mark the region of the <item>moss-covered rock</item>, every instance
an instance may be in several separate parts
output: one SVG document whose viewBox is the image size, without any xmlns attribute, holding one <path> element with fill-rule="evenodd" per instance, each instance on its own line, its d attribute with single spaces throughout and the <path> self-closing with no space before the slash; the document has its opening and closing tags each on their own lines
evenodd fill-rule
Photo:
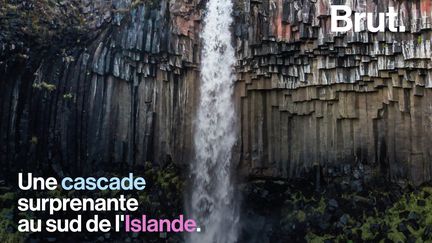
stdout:
<svg viewBox="0 0 432 243">
<path fill-rule="evenodd" d="M 403 188 L 395 184 L 390 183 L 362 185 L 364 189 L 358 192 L 350 189 L 345 190 L 337 185 L 328 185 L 321 191 L 314 191 L 313 186 L 306 181 L 299 186 L 287 181 L 283 190 L 280 185 L 267 181 L 261 182 L 251 182 L 245 189 L 246 200 L 245 207 L 247 207 L 244 220 L 248 220 L 249 214 L 259 214 L 267 223 L 277 221 L 266 228 L 271 228 L 269 239 L 276 239 L 276 242 L 411 242 L 427 242 L 432 241 L 432 188 L 428 186 L 416 188 L 407 187 Z M 282 201 L 283 205 L 273 204 L 271 198 L 278 202 Z M 271 210 L 264 210 L 272 204 Z"/>
<path fill-rule="evenodd" d="M 17 231 L 17 220 L 18 213 L 15 206 L 17 197 L 17 194 L 11 191 L 9 191 L 0 195 L 0 209 L 1 207 L 0 216 L 0 242 L 11 243 L 16 243 L 23 242 L 26 237 L 26 234 L 21 233 Z M 26 214 L 21 214 L 24 216 Z"/>
</svg>

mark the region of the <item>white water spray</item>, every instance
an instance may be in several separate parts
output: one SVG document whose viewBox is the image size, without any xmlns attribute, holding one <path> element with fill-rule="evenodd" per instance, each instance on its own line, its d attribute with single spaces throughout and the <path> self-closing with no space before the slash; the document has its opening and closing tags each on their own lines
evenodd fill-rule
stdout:
<svg viewBox="0 0 432 243">
<path fill-rule="evenodd" d="M 236 141 L 237 134 L 235 123 L 235 115 L 233 97 L 233 84 L 234 80 L 233 69 L 235 62 L 235 55 L 231 40 L 230 27 L 232 23 L 232 13 L 233 3 L 229 0 L 209 0 L 207 4 L 207 13 L 204 20 L 204 28 L 202 33 L 203 49 L 201 64 L 201 72 L 200 97 L 194 138 L 196 157 L 191 167 L 193 180 L 192 195 L 190 206 L 191 216 L 196 219 L 200 227 L 204 228 L 203 232 L 191 234 L 188 240 L 192 243 L 231 243 L 237 241 L 238 222 L 239 218 L 238 207 L 234 195 L 235 188 L 232 181 L 231 169 L 232 149 Z"/>
</svg>

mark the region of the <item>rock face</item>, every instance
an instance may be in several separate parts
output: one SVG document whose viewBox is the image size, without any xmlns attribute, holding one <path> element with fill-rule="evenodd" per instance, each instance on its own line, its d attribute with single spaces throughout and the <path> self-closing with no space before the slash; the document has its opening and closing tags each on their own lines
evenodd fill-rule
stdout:
<svg viewBox="0 0 432 243">
<path fill-rule="evenodd" d="M 191 122 L 194 115 L 193 104 L 197 96 L 195 83 L 199 81 L 196 65 L 199 61 L 199 49 L 194 42 L 197 37 L 193 36 L 196 21 L 193 17 L 198 10 L 195 6 L 189 9 L 186 4 L 161 2 L 160 7 L 140 4 L 133 6 L 129 1 L 117 1 L 118 9 L 113 13 L 111 23 L 99 30 L 99 34 L 84 47 L 50 53 L 44 53 L 43 57 L 19 63 L 12 56 L 3 62 L 2 77 L 4 77 L 1 99 L 2 161 L 12 167 L 19 164 L 10 161 L 20 161 L 19 167 L 33 163 L 39 165 L 52 161 L 54 168 L 62 168 L 68 173 L 92 171 L 103 165 L 142 163 L 146 161 L 164 162 L 170 160 L 185 164 L 189 159 L 191 144 Z M 11 45 L 4 44 L 4 52 L 11 52 Z"/>
<path fill-rule="evenodd" d="M 317 164 L 324 168 L 325 172 L 336 173 L 326 168 L 340 165 L 361 163 L 366 166 L 366 171 L 378 171 L 390 179 L 408 178 L 416 182 L 431 180 L 431 153 L 427 146 L 431 141 L 431 90 L 432 84 L 430 27 L 431 1 L 336 1 L 332 4 L 347 4 L 356 12 L 386 12 L 388 6 L 394 6 L 401 17 L 398 21 L 406 26 L 407 33 L 383 33 L 375 34 L 366 32 L 341 34 L 331 33 L 329 11 L 331 1 L 275 1 L 252 1 L 246 5 L 237 33 L 239 50 L 238 87 L 241 98 L 242 140 L 242 160 L 246 168 L 263 175 L 289 177 L 298 175 Z"/>
<path fill-rule="evenodd" d="M 323 175 L 356 174 L 359 167 L 366 178 L 378 175 L 394 180 L 408 179 L 416 183 L 430 180 L 432 175 L 432 155 L 427 146 L 432 142 L 432 120 L 431 26 L 432 4 L 428 1 L 381 1 L 269 0 L 257 1 L 246 0 L 236 2 L 234 34 L 238 57 L 236 91 L 236 99 L 241 135 L 235 157 L 239 159 L 239 170 L 248 176 L 292 178 L 301 176 L 313 168 L 320 168 Z M 159 164 L 170 160 L 186 165 L 193 157 L 193 123 L 196 102 L 199 97 L 200 27 L 205 1 L 194 0 L 150 2 L 146 4 L 119 0 L 114 2 L 116 7 L 106 13 L 106 18 L 97 18 L 87 35 L 94 36 L 84 43 L 69 45 L 59 51 L 55 46 L 36 51 L 29 50 L 7 38 L 0 38 L 1 55 L 0 62 L 0 159 L 5 171 L 33 164 L 35 169 L 47 163 L 58 172 L 60 167 L 67 173 L 91 171 L 99 167 L 123 164 L 139 164 L 149 160 Z M 407 27 L 407 33 L 359 33 L 335 34 L 330 32 L 329 8 L 330 4 L 346 4 L 356 11 L 385 12 L 388 6 L 394 6 L 401 17 L 398 21 Z"/>
</svg>

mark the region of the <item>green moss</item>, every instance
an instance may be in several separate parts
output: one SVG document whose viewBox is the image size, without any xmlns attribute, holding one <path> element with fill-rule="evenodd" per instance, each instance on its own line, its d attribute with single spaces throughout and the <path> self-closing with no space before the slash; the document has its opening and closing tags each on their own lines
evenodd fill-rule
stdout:
<svg viewBox="0 0 432 243">
<path fill-rule="evenodd" d="M 143 192 L 139 192 L 138 195 L 138 199 L 140 203 L 140 204 L 145 205 L 147 205 L 151 203 L 151 200 L 149 196 L 146 192 L 142 191 Z"/>
<path fill-rule="evenodd" d="M 45 90 L 49 92 L 51 92 L 55 90 L 56 88 L 57 87 L 53 84 L 48 83 L 44 81 L 39 83 L 34 83 L 32 86 L 33 88 L 41 90 Z"/>
<path fill-rule="evenodd" d="M 34 136 L 32 136 L 30 140 L 30 143 L 34 145 L 37 145 L 38 143 L 38 137 Z"/>
<path fill-rule="evenodd" d="M 425 187 L 417 191 L 406 193 L 390 207 L 386 210 L 380 213 L 375 207 L 373 210 L 373 214 L 364 215 L 358 218 L 350 218 L 348 221 L 348 225 L 343 229 L 349 229 L 353 232 L 361 232 L 360 238 L 364 241 L 375 241 L 377 237 L 381 234 L 380 230 L 373 230 L 373 225 L 386 225 L 389 231 L 383 236 L 394 242 L 406 242 L 407 240 L 403 232 L 399 232 L 399 225 L 402 223 L 406 227 L 413 238 L 421 240 L 418 242 L 424 242 L 420 239 L 424 236 L 426 226 L 432 225 L 432 195 L 432 187 Z M 316 235 L 312 232 L 305 238 L 309 242 L 321 242 L 331 236 L 334 239 L 342 239 L 346 236 L 342 234 L 330 234 Z M 420 226 L 415 228 L 408 223 L 409 217 L 406 217 L 407 214 L 411 214 L 418 218 L 414 221 Z M 325 206 L 324 198 L 321 198 L 320 202 L 313 208 L 317 211 L 322 211 Z M 369 198 L 373 198 L 373 195 L 369 195 Z M 305 217 L 307 218 L 308 214 L 306 212 Z M 432 239 L 426 239 L 429 241 Z"/>
<path fill-rule="evenodd" d="M 1 195 L 0 196 L 0 202 L 3 203 L 14 201 L 16 197 L 15 193 L 11 192 L 6 192 L 8 193 L 5 193 Z"/>
<path fill-rule="evenodd" d="M 406 238 L 404 234 L 400 232 L 396 231 L 392 231 L 387 234 L 387 237 L 392 241 L 396 243 L 401 243 L 406 242 L 407 239 Z"/>
<path fill-rule="evenodd" d="M 306 215 L 304 211 L 301 210 L 300 209 L 297 213 L 296 217 L 299 222 L 304 222 L 306 219 Z"/>
<path fill-rule="evenodd" d="M 65 93 L 63 96 L 63 97 L 65 100 L 69 100 L 73 99 L 73 94 L 71 93 Z"/>
<path fill-rule="evenodd" d="M 431 194 L 432 194 L 432 187 L 426 186 L 422 188 L 421 191 L 424 192 Z"/>
<path fill-rule="evenodd" d="M 318 206 L 314 209 L 318 212 L 322 214 L 324 213 L 326 206 L 325 200 L 323 196 L 322 198 L 321 196 Z"/>
<path fill-rule="evenodd" d="M 361 225 L 360 229 L 362 233 L 361 236 L 362 240 L 368 241 L 369 240 L 373 240 L 376 235 L 376 232 L 375 234 L 370 230 L 372 222 L 373 223 L 375 223 L 374 220 L 375 222 L 374 218 L 370 217 L 368 217 L 366 221 Z"/>
<path fill-rule="evenodd" d="M 306 236 L 305 238 L 307 242 L 314 243 L 322 243 L 326 241 L 326 240 L 330 240 L 334 238 L 334 237 L 330 235 L 326 235 L 320 236 L 315 234 L 311 232 L 309 232 Z"/>
<path fill-rule="evenodd" d="M 417 39 L 417 43 L 420 45 L 423 41 L 423 38 L 420 34 Z"/>
<path fill-rule="evenodd" d="M 0 204 L 2 208 L 0 212 L 0 242 L 11 243 L 15 243 L 24 242 L 25 234 L 16 231 L 17 226 L 15 222 L 15 208 L 16 194 L 12 192 L 8 192 L 0 195 Z"/>
</svg>

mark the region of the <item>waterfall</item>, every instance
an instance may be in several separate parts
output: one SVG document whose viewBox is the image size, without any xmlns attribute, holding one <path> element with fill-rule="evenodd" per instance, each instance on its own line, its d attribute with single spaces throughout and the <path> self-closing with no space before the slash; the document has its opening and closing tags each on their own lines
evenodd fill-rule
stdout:
<svg viewBox="0 0 432 243">
<path fill-rule="evenodd" d="M 237 138 L 233 97 L 233 88 L 234 78 L 233 69 L 235 62 L 235 55 L 231 37 L 230 28 L 233 20 L 231 15 L 233 4 L 230 0 L 209 0 L 207 4 L 207 12 L 204 19 L 204 25 L 202 33 L 203 48 L 201 64 L 200 98 L 198 108 L 196 122 L 196 129 L 194 137 L 194 142 L 196 157 L 191 166 L 192 188 L 190 203 L 190 212 L 192 217 L 196 219 L 203 232 L 191 234 L 188 240 L 194 243 L 225 243 L 236 242 L 237 238 L 238 212 L 231 172 L 232 168 L 231 161 L 232 150 Z"/>
</svg>

